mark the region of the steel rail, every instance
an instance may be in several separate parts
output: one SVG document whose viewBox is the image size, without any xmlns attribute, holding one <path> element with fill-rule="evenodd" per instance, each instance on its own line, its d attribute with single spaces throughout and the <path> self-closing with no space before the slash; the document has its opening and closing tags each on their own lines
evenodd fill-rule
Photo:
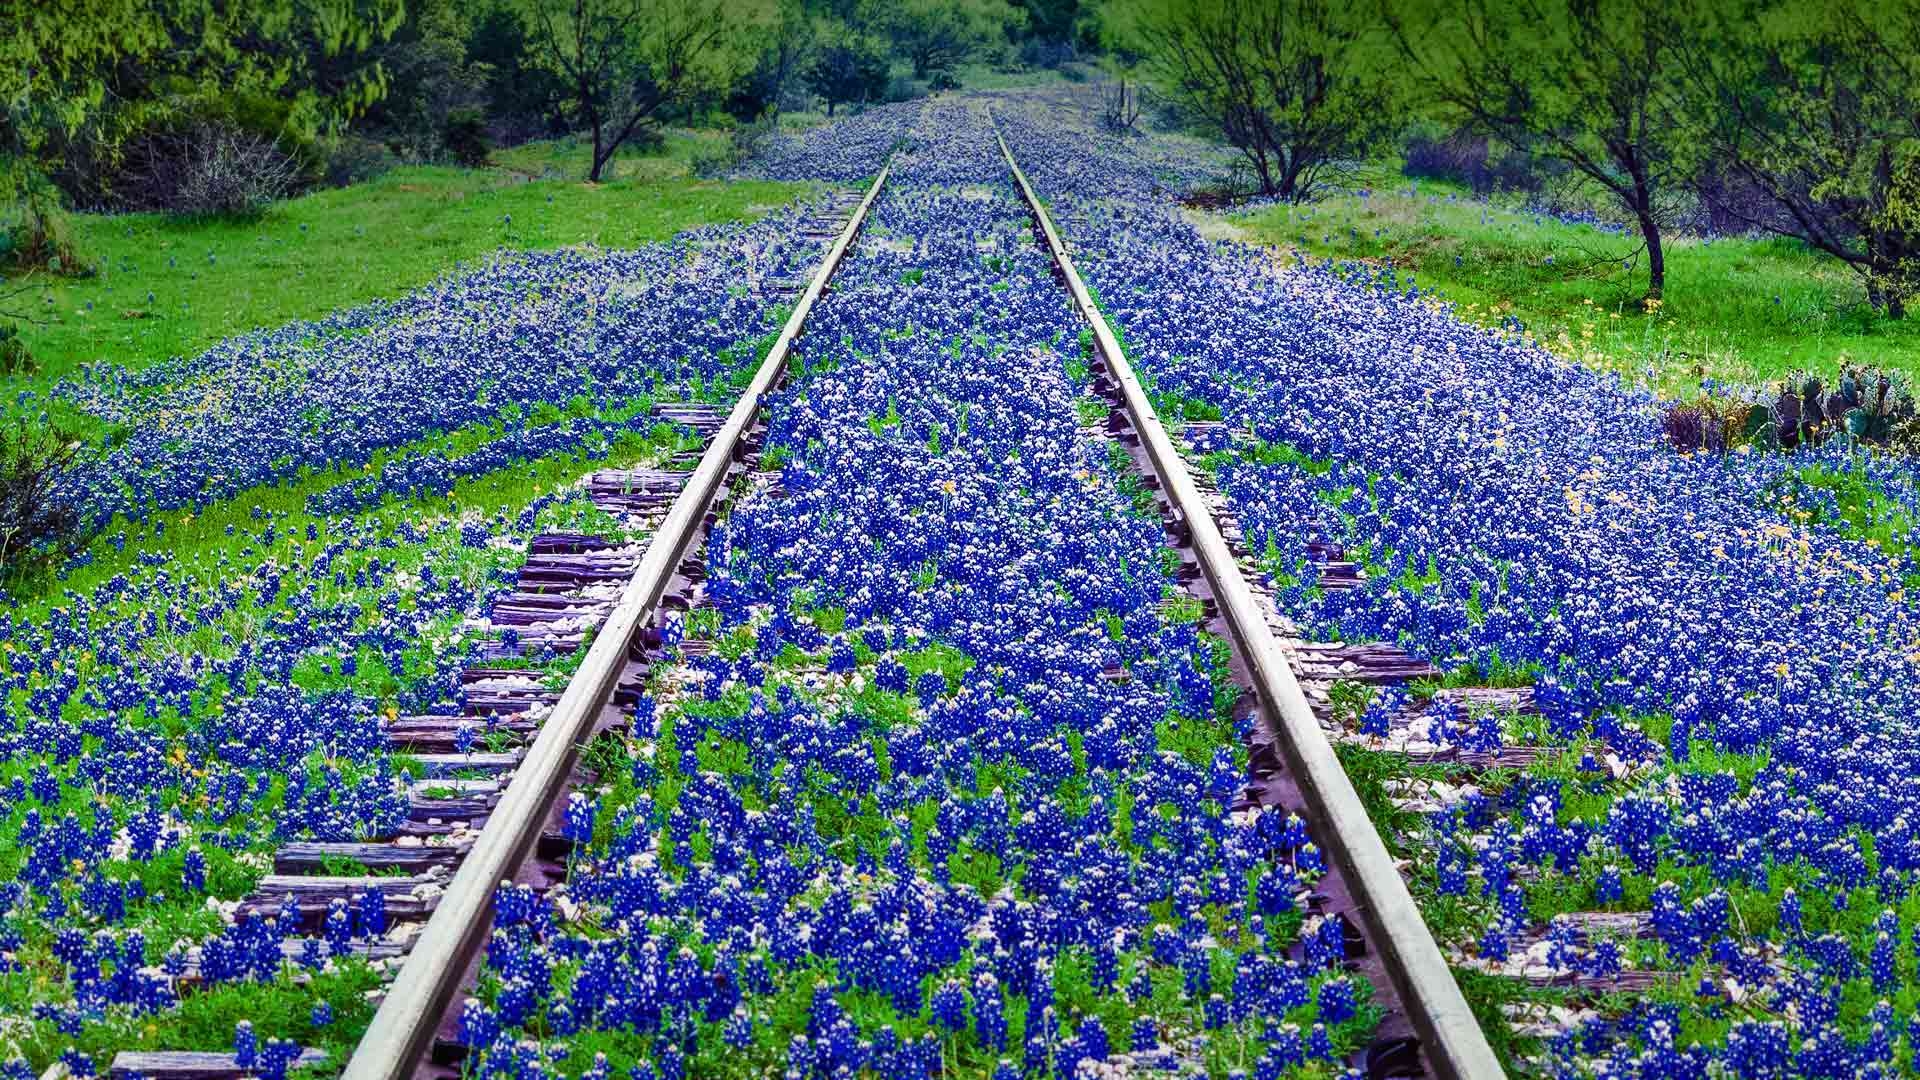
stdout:
<svg viewBox="0 0 1920 1080">
<path fill-rule="evenodd" d="M 667 513 L 614 608 L 599 629 L 583 661 L 539 732 L 475 843 L 441 897 L 344 1070 L 343 1080 L 404 1080 L 427 1054 L 439 1023 L 462 984 L 471 961 L 484 941 L 497 884 L 512 876 L 534 846 L 552 805 L 563 794 L 579 747 L 610 700 L 637 632 L 656 608 L 679 564 L 701 531 L 708 508 L 718 494 L 768 391 L 776 384 L 813 305 L 844 258 L 889 174 L 891 161 L 883 167 L 836 240 L 775 341 Z"/>
<path fill-rule="evenodd" d="M 1124 398 L 1134 426 L 1180 520 L 1190 532 L 1192 546 L 1250 671 L 1257 703 L 1277 737 L 1276 742 L 1358 903 L 1431 1067 L 1448 1080 L 1489 1080 L 1506 1075 L 1332 746 L 1322 730 L 1237 561 L 1113 333 L 1077 271 L 1053 223 L 996 126 L 999 147 Z"/>
</svg>

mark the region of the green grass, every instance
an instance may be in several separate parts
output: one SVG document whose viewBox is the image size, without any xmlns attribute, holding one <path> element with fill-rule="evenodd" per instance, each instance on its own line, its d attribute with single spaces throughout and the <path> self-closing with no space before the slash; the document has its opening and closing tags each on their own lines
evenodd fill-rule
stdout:
<svg viewBox="0 0 1920 1080">
<path fill-rule="evenodd" d="M 492 169 L 403 166 L 367 183 L 317 192 L 278 204 L 252 222 L 189 220 L 150 214 L 74 216 L 82 251 L 102 268 L 92 279 L 36 278 L 42 286 L 31 302 L 35 323 L 22 326 L 22 336 L 41 370 L 35 375 L 0 380 L 0 390 L 42 389 L 88 363 L 106 360 L 132 367 L 197 352 L 232 334 L 318 316 L 380 298 L 395 296 L 498 249 L 534 250 L 589 243 L 618 248 L 660 241 L 689 228 L 757 217 L 809 190 L 803 184 L 711 181 L 695 178 L 690 163 L 696 154 L 725 142 L 719 133 L 676 133 L 660 150 L 617 158 L 606 184 L 586 184 L 586 149 L 573 139 L 535 143 L 500 152 Z"/>
<path fill-rule="evenodd" d="M 1846 361 L 1893 368 L 1920 377 L 1920 320 L 1890 320 L 1868 308 L 1858 276 L 1838 262 L 1786 239 L 1668 237 L 1665 300 L 1652 310 L 1642 303 L 1648 278 L 1638 239 L 1534 217 L 1505 202 L 1485 207 L 1460 187 L 1423 181 L 1411 196 L 1408 182 L 1395 178 L 1367 197 L 1344 193 L 1309 206 L 1276 206 L 1205 221 L 1204 230 L 1324 258 L 1393 266 L 1425 290 L 1437 290 L 1465 319 L 1493 326 L 1509 315 L 1519 318 L 1537 340 L 1558 354 L 1638 379 L 1667 394 L 1687 393 L 1705 376 L 1752 384 L 1802 369 L 1831 370 Z"/>
</svg>

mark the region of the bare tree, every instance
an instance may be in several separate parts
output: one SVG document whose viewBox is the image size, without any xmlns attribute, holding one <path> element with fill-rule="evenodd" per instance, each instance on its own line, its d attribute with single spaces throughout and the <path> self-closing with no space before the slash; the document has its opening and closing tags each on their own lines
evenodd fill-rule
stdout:
<svg viewBox="0 0 1920 1080">
<path fill-rule="evenodd" d="M 534 48 L 539 58 L 565 82 L 576 116 L 590 131 L 593 144 L 589 180 L 599 182 L 616 151 L 645 126 L 656 124 L 665 113 L 723 89 L 757 59 L 757 34 L 766 5 L 742 0 L 535 0 L 534 7 Z"/>
<path fill-rule="evenodd" d="M 1102 82 L 1098 87 L 1101 121 L 1106 129 L 1116 134 L 1121 134 L 1134 131 L 1141 111 L 1138 90 L 1129 80 L 1125 72 L 1121 72 L 1112 79 Z"/>
</svg>

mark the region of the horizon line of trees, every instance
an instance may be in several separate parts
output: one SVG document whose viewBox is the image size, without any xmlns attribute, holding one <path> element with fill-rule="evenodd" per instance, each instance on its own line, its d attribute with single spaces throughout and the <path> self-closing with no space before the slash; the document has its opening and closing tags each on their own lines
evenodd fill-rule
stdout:
<svg viewBox="0 0 1920 1080">
<path fill-rule="evenodd" d="M 1870 0 L 1715 0 L 1693 5 L 1628 4 L 1586 0 L 1113 0 L 1100 10 L 1102 40 L 1119 68 L 1137 74 L 1239 151 L 1259 193 L 1286 199 L 1308 199 L 1415 123 L 1439 124 L 1453 140 L 1521 158 L 1521 172 L 1548 168 L 1577 178 L 1599 201 L 1633 223 L 1646 258 L 1649 300 L 1665 294 L 1665 236 L 1689 202 L 1720 223 L 1792 237 L 1855 270 L 1872 305 L 1890 317 L 1903 317 L 1920 294 L 1920 3 Z M 1472 168 L 1493 165 L 1484 149 Z"/>
</svg>

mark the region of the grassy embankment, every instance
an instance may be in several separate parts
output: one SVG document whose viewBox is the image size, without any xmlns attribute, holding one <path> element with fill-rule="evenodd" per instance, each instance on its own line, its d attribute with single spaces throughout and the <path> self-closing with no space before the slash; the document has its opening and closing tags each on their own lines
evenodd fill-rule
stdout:
<svg viewBox="0 0 1920 1080">
<path fill-rule="evenodd" d="M 1347 192 L 1307 206 L 1275 206 L 1213 219 L 1210 230 L 1316 257 L 1390 265 L 1454 303 L 1461 317 L 1490 325 L 1515 316 L 1545 347 L 1645 383 L 1666 395 L 1691 395 L 1703 376 L 1741 383 L 1763 383 L 1800 370 L 1832 372 L 1846 362 L 1884 367 L 1920 377 L 1920 320 L 1891 320 L 1868 308 L 1859 276 L 1838 261 L 1781 238 L 1672 236 L 1666 243 L 1668 275 L 1663 302 L 1646 304 L 1647 268 L 1638 238 L 1530 213 L 1514 201 L 1479 202 L 1461 186 L 1396 180 L 1364 196 Z"/>
<path fill-rule="evenodd" d="M 6 393 L 43 387 L 103 359 L 131 367 L 198 351 L 232 334 L 321 316 L 338 309 L 405 292 L 497 249 L 538 250 L 585 243 L 616 248 L 660 241 L 689 228 L 756 217 L 804 192 L 805 184 L 706 181 L 693 176 L 693 155 L 726 141 L 721 132 L 674 133 L 661 151 L 619 157 L 606 184 L 585 184 L 585 148 L 573 140 L 529 144 L 497 153 L 493 167 L 404 166 L 363 184 L 317 192 L 277 204 L 255 221 L 193 220 L 148 214 L 74 216 L 81 251 L 101 268 L 90 278 L 41 277 L 32 307 L 38 322 L 21 327 L 39 369 L 35 375 L 0 379 Z"/>
</svg>

